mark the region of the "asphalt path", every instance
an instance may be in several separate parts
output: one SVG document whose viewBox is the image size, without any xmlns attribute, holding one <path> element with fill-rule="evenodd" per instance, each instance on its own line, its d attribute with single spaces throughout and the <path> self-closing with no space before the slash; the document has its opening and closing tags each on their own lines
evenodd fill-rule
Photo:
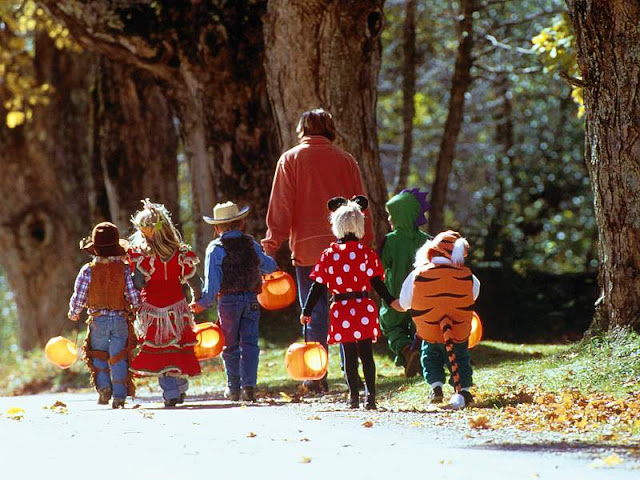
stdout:
<svg viewBox="0 0 640 480">
<path fill-rule="evenodd" d="M 496 438 L 487 433 L 448 427 L 442 418 L 429 413 L 352 411 L 321 400 L 310 403 L 291 403 L 262 400 L 255 404 L 233 403 L 219 398 L 195 397 L 176 409 L 165 409 L 157 397 L 142 397 L 128 402 L 124 411 L 96 405 L 96 394 L 67 393 L 0 398 L 0 479 L 26 479 L 155 480 L 236 478 L 241 479 L 413 479 L 463 479 L 467 480 L 526 479 L 591 480 L 640 479 L 640 464 L 629 458 L 611 468 L 597 465 L 611 451 L 594 447 L 572 448 L 561 443 L 532 443 L 515 436 Z M 23 420 L 10 420 L 6 412 L 14 406 L 25 410 Z M 50 408 L 59 400 L 67 407 Z"/>
</svg>

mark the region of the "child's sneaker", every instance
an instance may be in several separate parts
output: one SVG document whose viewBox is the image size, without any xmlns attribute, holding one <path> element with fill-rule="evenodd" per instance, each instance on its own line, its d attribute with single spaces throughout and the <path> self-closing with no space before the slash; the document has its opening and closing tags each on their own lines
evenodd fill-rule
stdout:
<svg viewBox="0 0 640 480">
<path fill-rule="evenodd" d="M 465 406 L 468 406 L 474 403 L 474 399 L 472 395 L 469 391 L 463 390 L 459 393 L 461 394 L 465 401 Z"/>
<path fill-rule="evenodd" d="M 433 404 L 442 403 L 444 398 L 443 395 L 442 387 L 438 386 L 434 387 L 431 393 L 429 398 L 431 403 Z"/>
<path fill-rule="evenodd" d="M 174 407 L 178 404 L 179 398 L 174 398 L 172 399 L 168 399 L 164 400 L 164 404 L 165 408 L 170 408 Z"/>
<path fill-rule="evenodd" d="M 99 396 L 98 402 L 96 402 L 100 405 L 108 405 L 111 398 L 112 392 L 111 388 L 106 387 L 98 390 Z"/>
</svg>

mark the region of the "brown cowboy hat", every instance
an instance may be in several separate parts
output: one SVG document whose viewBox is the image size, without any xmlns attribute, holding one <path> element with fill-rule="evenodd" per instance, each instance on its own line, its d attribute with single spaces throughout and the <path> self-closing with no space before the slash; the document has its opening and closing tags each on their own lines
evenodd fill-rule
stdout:
<svg viewBox="0 0 640 480">
<path fill-rule="evenodd" d="M 102 257 L 121 256 L 126 255 L 126 249 L 129 245 L 127 241 L 120 238 L 119 231 L 116 225 L 110 222 L 102 222 L 94 226 L 91 237 L 84 238 L 80 243 L 80 248 L 88 252 L 93 255 Z"/>
</svg>

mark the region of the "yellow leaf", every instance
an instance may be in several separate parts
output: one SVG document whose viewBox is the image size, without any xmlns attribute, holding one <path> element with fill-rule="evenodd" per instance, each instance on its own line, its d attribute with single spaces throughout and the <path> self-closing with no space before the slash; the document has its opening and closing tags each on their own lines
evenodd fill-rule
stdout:
<svg viewBox="0 0 640 480">
<path fill-rule="evenodd" d="M 12 111 L 7 114 L 6 119 L 6 123 L 9 128 L 14 128 L 24 123 L 25 117 L 25 113 L 18 111 Z"/>
<path fill-rule="evenodd" d="M 284 392 L 279 392 L 279 393 L 281 397 L 284 402 L 289 403 L 292 401 L 292 397 L 287 394 Z"/>
<path fill-rule="evenodd" d="M 253 438 L 257 436 L 257 434 L 253 432 L 249 432 L 246 436 L 248 438 Z"/>
<path fill-rule="evenodd" d="M 5 411 L 5 415 L 9 418 L 15 420 L 21 420 L 24 418 L 25 410 L 19 407 L 11 407 Z"/>
<path fill-rule="evenodd" d="M 300 463 L 311 463 L 311 457 L 303 456 L 301 459 Z"/>
</svg>

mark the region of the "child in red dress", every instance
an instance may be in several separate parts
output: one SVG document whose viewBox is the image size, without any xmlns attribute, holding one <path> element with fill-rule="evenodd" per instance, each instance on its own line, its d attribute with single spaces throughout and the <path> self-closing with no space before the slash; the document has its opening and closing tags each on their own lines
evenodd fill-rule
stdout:
<svg viewBox="0 0 640 480">
<path fill-rule="evenodd" d="M 131 265 L 135 267 L 134 278 L 136 285 L 141 287 L 142 304 L 135 324 L 136 332 L 142 344 L 140 351 L 129 367 L 137 375 L 157 375 L 162 389 L 165 407 L 173 407 L 184 401 L 188 383 L 186 377 L 200 375 L 200 365 L 194 353 L 194 347 L 197 343 L 194 331 L 195 323 L 184 292 L 185 283 L 190 286 L 192 295 L 201 290 L 194 278 L 199 260 L 188 245 L 182 242 L 180 234 L 171 221 L 169 213 L 163 205 L 152 203 L 147 199 L 142 202 L 145 207 L 132 217 L 132 222 L 137 230 L 130 238 L 129 256 Z"/>
<path fill-rule="evenodd" d="M 311 288 L 301 315 L 301 323 L 308 323 L 313 307 L 327 287 L 333 296 L 330 308 L 330 327 L 328 337 L 328 344 L 341 343 L 344 353 L 344 368 L 349 391 L 349 407 L 359 408 L 358 375 L 358 356 L 362 362 L 366 388 L 366 409 L 376 409 L 375 393 L 375 366 L 372 345 L 380 335 L 380 329 L 377 306 L 369 296 L 371 286 L 392 308 L 398 308 L 397 300 L 389 293 L 383 281 L 384 271 L 378 256 L 374 250 L 361 243 L 360 239 L 364 236 L 364 211 L 369 204 L 365 196 L 357 196 L 349 201 L 341 197 L 335 197 L 328 202 L 333 233 L 338 238 L 323 253 L 309 276 L 314 282 Z"/>
</svg>

